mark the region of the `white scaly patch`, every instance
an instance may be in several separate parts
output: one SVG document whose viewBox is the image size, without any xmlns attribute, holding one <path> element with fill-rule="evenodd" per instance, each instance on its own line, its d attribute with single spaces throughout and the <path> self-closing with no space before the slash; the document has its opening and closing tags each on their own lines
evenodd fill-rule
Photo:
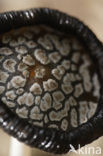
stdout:
<svg viewBox="0 0 103 156">
<path fill-rule="evenodd" d="M 0 70 L 0 83 L 6 83 L 7 80 L 9 76 L 9 74 Z"/>
<path fill-rule="evenodd" d="M 39 84 L 37 83 L 35 83 L 31 86 L 30 91 L 31 92 L 35 95 L 40 95 L 42 92 L 42 90 Z"/>
<path fill-rule="evenodd" d="M 16 88 L 24 87 L 26 82 L 26 79 L 25 79 L 20 76 L 14 76 L 11 81 L 13 87 Z"/>
<path fill-rule="evenodd" d="M 8 72 L 15 72 L 15 69 L 16 61 L 12 59 L 6 59 L 8 60 L 4 61 L 3 66 Z"/>
<path fill-rule="evenodd" d="M 42 64 L 45 65 L 49 63 L 49 60 L 47 56 L 46 55 L 45 51 L 41 49 L 37 49 L 34 51 L 34 55 L 37 60 Z"/>
</svg>

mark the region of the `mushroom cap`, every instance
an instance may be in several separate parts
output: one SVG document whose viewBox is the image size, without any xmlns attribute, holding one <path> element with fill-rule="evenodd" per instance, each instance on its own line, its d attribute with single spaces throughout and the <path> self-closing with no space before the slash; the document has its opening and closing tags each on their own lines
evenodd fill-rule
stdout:
<svg viewBox="0 0 103 156">
<path fill-rule="evenodd" d="M 99 91 L 100 87 L 97 73 L 93 63 L 89 56 L 86 48 L 80 43 L 79 39 L 72 34 L 66 35 L 65 33 L 61 33 L 51 28 L 40 25 L 36 26 L 20 28 L 11 32 L 6 33 L 2 35 L 1 40 L 1 44 L 3 45 L 0 49 L 1 60 L 0 75 L 0 84 L 1 92 L 0 96 L 5 105 L 14 112 L 21 118 L 26 120 L 32 124 L 38 126 L 46 127 L 51 128 L 55 128 L 59 130 L 68 131 L 84 123 L 95 114 L 98 104 L 99 95 Z"/>
</svg>

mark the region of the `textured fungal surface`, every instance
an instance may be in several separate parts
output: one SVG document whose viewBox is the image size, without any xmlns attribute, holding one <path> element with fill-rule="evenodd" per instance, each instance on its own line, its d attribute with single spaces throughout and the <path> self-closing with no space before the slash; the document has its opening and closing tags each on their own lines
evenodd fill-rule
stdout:
<svg viewBox="0 0 103 156">
<path fill-rule="evenodd" d="M 95 66 L 90 58 L 88 53 L 84 46 L 72 34 L 68 35 L 59 32 L 50 28 L 43 26 L 35 26 L 33 27 L 26 27 L 15 30 L 5 34 L 0 37 L 0 56 L 0 97 L 4 104 L 21 118 L 26 120 L 32 124 L 35 125 L 44 127 L 53 128 L 60 130 L 67 131 L 79 126 L 80 124 L 84 123 L 95 114 L 97 107 L 100 86 Z"/>
</svg>

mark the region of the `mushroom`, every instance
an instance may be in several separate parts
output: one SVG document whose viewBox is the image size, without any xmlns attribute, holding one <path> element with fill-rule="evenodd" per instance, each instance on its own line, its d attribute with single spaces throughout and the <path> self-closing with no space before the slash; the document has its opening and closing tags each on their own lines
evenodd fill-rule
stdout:
<svg viewBox="0 0 103 156">
<path fill-rule="evenodd" d="M 20 140 L 28 144 L 53 153 L 66 153 L 69 149 L 69 143 L 72 143 L 77 149 L 77 143 L 81 142 L 81 146 L 96 138 L 89 135 L 90 126 L 87 130 L 86 126 L 90 125 L 89 121 L 93 122 L 93 117 L 95 116 L 99 106 L 100 94 L 100 86 L 102 74 L 100 74 L 98 68 L 101 64 L 99 56 L 102 56 L 101 51 L 101 44 L 87 27 L 74 18 L 54 10 L 46 9 L 32 10 L 21 12 L 17 12 L 17 17 L 22 23 L 18 26 L 16 18 L 13 27 L 17 29 L 11 30 L 11 25 L 3 27 L 3 24 L 1 24 L 2 29 L 0 31 L 4 30 L 4 32 L 0 38 L 1 47 L 0 48 L 0 96 L 1 102 L 0 117 L 4 119 L 6 114 L 10 117 L 11 126 L 8 120 L 6 126 L 2 127 L 10 134 L 13 135 Z M 84 133 L 88 136 L 88 140 L 79 139 L 79 132 L 83 133 L 83 129 L 85 126 Z M 12 132 L 20 125 L 21 129 L 18 129 L 22 135 Z M 15 14 L 11 12 L 6 15 L 12 16 L 11 21 L 14 22 Z M 76 141 L 73 141 L 68 138 L 72 134 Z M 68 146 L 66 143 L 66 136 L 68 140 Z M 20 16 L 23 12 L 24 19 Z M 2 14 L 4 20 L 6 14 Z M 47 16 L 47 21 L 43 18 Z M 6 24 L 9 21 L 7 17 Z M 97 65 L 95 64 L 95 60 L 97 60 Z M 63 145 L 63 149 L 59 148 Z M 18 121 L 17 126 L 15 121 Z M 35 19 L 33 22 L 31 18 Z M 56 18 L 52 17 L 53 14 Z M 28 20 L 28 26 L 26 23 Z M 12 125 L 12 130 L 10 129 Z M 41 139 L 38 137 L 41 136 Z"/>
</svg>

